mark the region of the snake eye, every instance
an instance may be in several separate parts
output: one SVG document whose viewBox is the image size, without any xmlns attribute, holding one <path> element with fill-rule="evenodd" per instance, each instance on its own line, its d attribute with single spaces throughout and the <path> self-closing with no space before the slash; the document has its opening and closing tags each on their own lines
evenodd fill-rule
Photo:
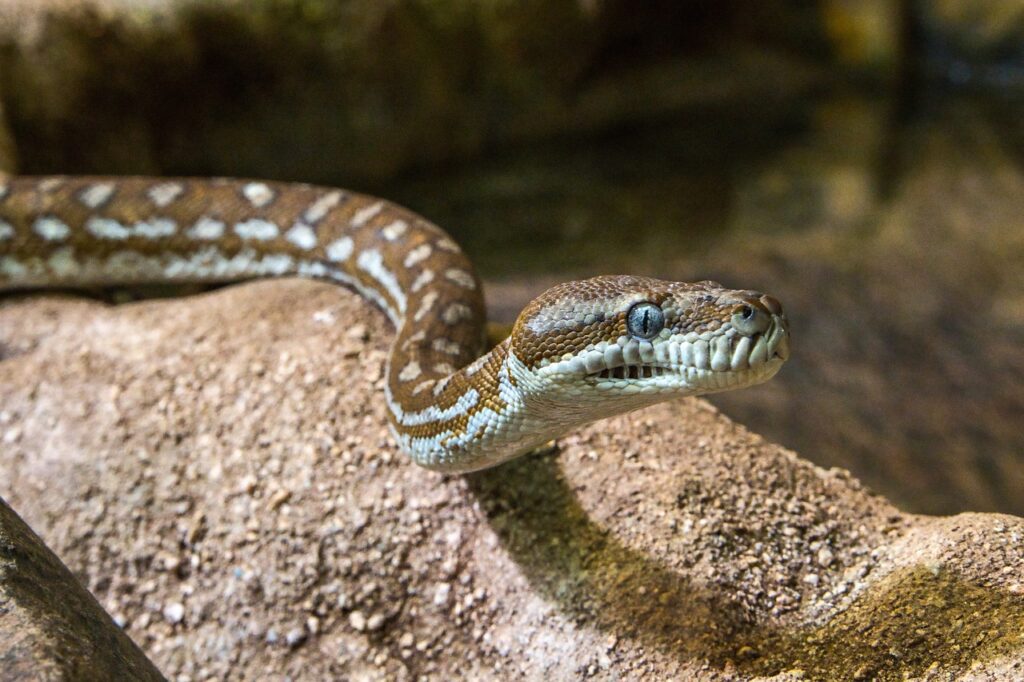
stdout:
<svg viewBox="0 0 1024 682">
<path fill-rule="evenodd" d="M 632 306 L 627 314 L 627 329 L 633 336 L 644 339 L 649 339 L 655 336 L 664 328 L 665 322 L 664 313 L 660 307 L 650 302 L 641 302 Z"/>
</svg>

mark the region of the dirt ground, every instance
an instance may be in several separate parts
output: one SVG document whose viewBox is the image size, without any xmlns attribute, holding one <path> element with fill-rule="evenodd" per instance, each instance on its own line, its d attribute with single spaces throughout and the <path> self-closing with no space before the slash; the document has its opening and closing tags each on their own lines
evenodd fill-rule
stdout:
<svg viewBox="0 0 1024 682">
<path fill-rule="evenodd" d="M 199 296 L 110 307 L 76 298 L 38 297 L 0 303 L 0 493 L 76 573 L 167 677 L 174 679 L 810 679 L 1007 679 L 1024 675 L 1024 520 L 985 513 L 941 518 L 905 515 L 840 469 L 823 470 L 749 432 L 700 399 L 666 404 L 587 427 L 560 440 L 556 450 L 471 476 L 443 476 L 414 467 L 397 451 L 386 431 L 381 385 L 390 330 L 382 317 L 350 293 L 311 282 L 281 281 L 238 285 Z"/>
</svg>

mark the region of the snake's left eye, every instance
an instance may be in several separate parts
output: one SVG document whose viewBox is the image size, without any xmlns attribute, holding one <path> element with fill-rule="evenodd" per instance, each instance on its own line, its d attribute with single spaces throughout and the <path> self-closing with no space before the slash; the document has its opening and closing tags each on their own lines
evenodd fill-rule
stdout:
<svg viewBox="0 0 1024 682">
<path fill-rule="evenodd" d="M 627 314 L 627 327 L 630 334 L 639 338 L 646 339 L 652 338 L 664 328 L 665 322 L 664 313 L 660 307 L 653 303 L 647 302 L 641 302 L 632 306 Z"/>
</svg>

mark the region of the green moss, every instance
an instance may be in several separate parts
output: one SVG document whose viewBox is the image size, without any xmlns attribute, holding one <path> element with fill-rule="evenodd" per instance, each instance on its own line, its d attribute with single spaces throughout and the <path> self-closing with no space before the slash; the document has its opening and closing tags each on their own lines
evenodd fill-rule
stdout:
<svg viewBox="0 0 1024 682">
<path fill-rule="evenodd" d="M 804 631 L 774 633 L 748 645 L 765 654 L 740 666 L 744 671 L 772 674 L 792 669 L 802 669 L 810 679 L 862 679 L 893 680 L 919 677 L 927 672 L 961 673 L 975 663 L 989 661 L 1020 651 L 1024 644 L 1024 597 L 968 582 L 950 572 L 919 566 L 890 575 L 869 589 L 847 609 L 820 628 Z"/>
</svg>

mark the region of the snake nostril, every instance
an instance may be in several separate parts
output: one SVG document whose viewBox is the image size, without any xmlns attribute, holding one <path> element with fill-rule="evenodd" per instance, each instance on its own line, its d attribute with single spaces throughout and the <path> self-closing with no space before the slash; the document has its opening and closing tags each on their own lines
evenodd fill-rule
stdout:
<svg viewBox="0 0 1024 682">
<path fill-rule="evenodd" d="M 769 312 L 774 315 L 778 315 L 782 314 L 782 304 L 775 298 L 767 294 L 760 297 L 760 301 Z"/>
</svg>

